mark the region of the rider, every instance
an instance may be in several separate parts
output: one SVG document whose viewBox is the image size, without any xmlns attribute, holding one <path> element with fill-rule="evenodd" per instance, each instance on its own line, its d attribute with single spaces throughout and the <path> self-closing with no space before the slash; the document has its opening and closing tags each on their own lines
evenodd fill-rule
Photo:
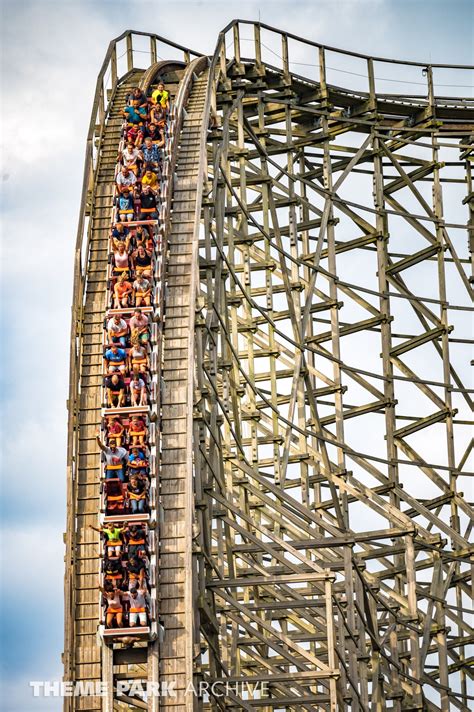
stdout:
<svg viewBox="0 0 474 712">
<path fill-rule="evenodd" d="M 125 430 L 119 416 L 115 415 L 107 418 L 107 435 L 109 439 L 114 439 L 118 447 L 121 447 L 122 438 Z"/>
<path fill-rule="evenodd" d="M 133 196 L 130 192 L 129 187 L 124 187 L 122 194 L 119 194 L 117 198 L 117 210 L 118 216 L 117 220 L 123 221 L 127 221 L 131 222 L 134 218 L 135 206 Z M 133 173 L 129 174 L 135 177 Z"/>
<path fill-rule="evenodd" d="M 151 98 L 153 104 L 160 104 L 165 110 L 169 110 L 169 91 L 165 90 L 165 86 L 163 82 L 159 82 L 156 90 L 152 92 Z"/>
<path fill-rule="evenodd" d="M 121 160 L 122 164 L 128 168 L 132 172 L 137 176 L 139 169 L 139 165 L 143 160 L 143 156 L 139 148 L 135 147 L 133 141 L 127 141 L 126 147 L 122 150 L 118 157 L 118 160 Z"/>
<path fill-rule="evenodd" d="M 120 559 L 121 558 L 110 558 L 106 555 L 104 562 L 104 577 L 105 581 L 111 581 L 115 585 L 119 585 L 123 581 L 124 575 L 124 568 Z"/>
<path fill-rule="evenodd" d="M 142 526 L 134 525 L 130 525 L 128 532 L 128 538 L 127 549 L 129 558 L 143 554 L 148 554 L 146 539 L 146 532 Z"/>
<path fill-rule="evenodd" d="M 149 186 L 152 191 L 156 193 L 159 191 L 159 182 L 158 178 L 156 174 L 153 170 L 152 164 L 146 164 L 145 169 L 144 175 L 141 179 L 142 187 Z"/>
<path fill-rule="evenodd" d="M 148 184 L 144 184 L 140 200 L 140 206 L 138 218 L 139 221 L 158 220 L 158 212 L 157 197 Z"/>
<path fill-rule="evenodd" d="M 115 619 L 119 628 L 123 628 L 123 610 L 121 598 L 122 593 L 119 589 L 107 586 L 107 587 L 98 586 L 107 601 L 106 620 L 106 628 L 112 628 Z"/>
<path fill-rule="evenodd" d="M 147 315 L 143 313 L 140 308 L 136 308 L 133 313 L 133 315 L 129 322 L 131 333 L 131 339 L 135 340 L 137 336 L 141 343 L 147 343 L 149 339 L 149 319 Z"/>
<path fill-rule="evenodd" d="M 90 525 L 88 527 L 106 536 L 106 547 L 107 557 L 113 556 L 120 557 L 122 542 L 121 534 L 126 531 L 126 527 L 120 527 L 118 523 L 108 522 L 105 527 L 100 528 Z"/>
<path fill-rule="evenodd" d="M 143 272 L 137 274 L 137 278 L 133 283 L 133 287 L 135 298 L 135 304 L 139 307 L 143 305 L 146 306 L 150 306 L 151 300 L 151 295 L 152 287 L 149 280 L 146 279 Z"/>
<path fill-rule="evenodd" d="M 113 343 L 110 348 L 105 351 L 104 360 L 106 372 L 111 374 L 116 371 L 119 371 L 123 374 L 125 374 L 126 368 L 127 354 L 126 350 L 119 348 L 117 344 Z"/>
<path fill-rule="evenodd" d="M 135 126 L 141 129 L 144 127 L 145 123 L 148 118 L 148 114 L 147 107 L 140 104 L 140 99 L 132 101 L 130 106 L 125 107 L 122 113 L 123 117 L 126 118 L 128 126 Z"/>
<path fill-rule="evenodd" d="M 119 277 L 114 287 L 114 296 L 113 303 L 115 309 L 119 309 L 122 307 L 128 307 L 129 299 L 133 292 L 132 284 L 127 280 L 127 272 L 122 272 Z"/>
<path fill-rule="evenodd" d="M 146 570 L 145 563 L 134 556 L 128 558 L 129 560 L 127 566 L 128 575 L 129 579 L 129 588 L 145 588 Z"/>
<path fill-rule="evenodd" d="M 127 344 L 127 335 L 128 329 L 126 321 L 118 314 L 116 314 L 109 320 L 107 326 L 108 337 L 110 343 L 118 343 L 125 348 Z"/>
<path fill-rule="evenodd" d="M 130 604 L 129 619 L 129 626 L 132 627 L 136 626 L 138 621 L 140 626 L 146 626 L 147 622 L 147 615 L 146 611 L 147 601 L 146 602 L 147 594 L 146 589 L 131 588 L 128 594 L 123 594 L 124 598 L 128 598 Z"/>
<path fill-rule="evenodd" d="M 131 475 L 127 491 L 130 501 L 131 510 L 132 514 L 144 513 L 146 501 L 146 486 L 144 481 L 135 474 Z"/>
<path fill-rule="evenodd" d="M 127 190 L 130 190 L 136 184 L 137 180 L 135 173 L 126 165 L 123 165 L 116 179 L 116 183 L 117 189 L 119 193 L 123 193 Z"/>
<path fill-rule="evenodd" d="M 130 389 L 131 403 L 133 407 L 139 406 L 147 406 L 147 395 L 146 386 L 144 380 L 140 376 L 139 372 L 135 372 L 132 377 L 130 384 Z"/>
<path fill-rule="evenodd" d="M 147 136 L 144 141 L 141 151 L 144 161 L 147 165 L 151 166 L 154 171 L 158 170 L 161 159 L 161 153 L 160 149 L 157 145 L 152 142 L 152 138 L 149 136 Z"/>
<path fill-rule="evenodd" d="M 127 459 L 128 454 L 126 449 L 122 447 L 117 447 L 115 439 L 111 439 L 108 447 L 101 442 L 99 435 L 97 435 L 96 439 L 100 449 L 105 455 L 106 462 L 105 469 L 105 479 L 119 478 L 123 483 L 125 480 L 124 469 L 124 465 Z"/>
<path fill-rule="evenodd" d="M 137 275 L 139 275 L 143 273 L 145 277 L 149 278 L 151 277 L 152 263 L 152 256 L 151 251 L 146 250 L 141 244 L 132 254 L 132 259 L 133 265 Z"/>
<path fill-rule="evenodd" d="M 125 384 L 122 375 L 118 373 L 111 374 L 105 378 L 105 386 L 107 394 L 107 405 L 109 408 L 116 407 L 122 407 L 124 403 L 125 393 Z M 121 442 L 116 443 L 120 446 Z"/>
</svg>

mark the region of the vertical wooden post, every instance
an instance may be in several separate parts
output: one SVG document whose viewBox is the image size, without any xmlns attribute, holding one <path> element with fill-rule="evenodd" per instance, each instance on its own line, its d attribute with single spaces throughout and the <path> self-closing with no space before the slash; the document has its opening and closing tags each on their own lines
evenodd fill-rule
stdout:
<svg viewBox="0 0 474 712">
<path fill-rule="evenodd" d="M 111 74 L 112 90 L 114 89 L 117 83 L 117 45 L 115 42 L 113 49 L 111 59 Z"/>
<path fill-rule="evenodd" d="M 282 48 L 283 71 L 284 83 L 287 84 L 291 84 L 291 80 L 289 64 L 288 40 L 288 36 L 286 34 L 282 34 L 281 38 Z"/>
<path fill-rule="evenodd" d="M 233 27 L 234 54 L 236 65 L 240 65 L 241 61 L 240 40 L 240 32 L 238 22 Z"/>
<path fill-rule="evenodd" d="M 101 647 L 101 652 L 102 658 L 101 662 L 102 680 L 104 692 L 105 693 L 102 699 L 102 712 L 113 712 L 114 708 L 114 691 L 113 668 L 113 647 L 103 644 Z"/>
<path fill-rule="evenodd" d="M 254 26 L 254 43 L 256 66 L 258 71 L 260 72 L 262 68 L 261 43 L 261 32 L 260 25 L 256 23 Z"/>
<path fill-rule="evenodd" d="M 326 81 L 326 72 L 325 53 L 325 49 L 322 45 L 319 49 L 319 70 L 320 92 L 321 98 L 324 102 L 328 97 L 328 93 Z"/>
<path fill-rule="evenodd" d="M 227 80 L 227 74 L 226 51 L 226 43 L 225 36 L 222 37 L 220 52 L 219 51 L 220 58 L 220 69 L 223 81 Z"/>
<path fill-rule="evenodd" d="M 417 597 L 416 588 L 415 553 L 414 539 L 412 535 L 407 535 L 405 539 L 406 548 L 405 553 L 406 583 L 407 590 L 408 614 L 411 622 L 416 626 L 418 622 Z M 411 654 L 409 663 L 410 673 L 417 681 L 421 681 L 419 637 L 416 630 L 411 629 L 409 634 Z M 422 700 L 421 687 L 419 682 L 412 682 L 413 696 L 413 703 L 422 709 Z"/>
<path fill-rule="evenodd" d="M 99 122 L 102 128 L 104 122 L 105 116 L 105 94 L 103 84 L 99 95 L 98 113 L 99 117 Z"/>
<path fill-rule="evenodd" d="M 148 645 L 147 666 L 148 682 L 152 685 L 160 682 L 159 657 L 159 644 L 157 641 Z M 152 695 L 148 701 L 148 712 L 159 712 L 159 706 L 160 708 L 159 699 L 160 699 L 158 695 Z"/>
<path fill-rule="evenodd" d="M 449 488 L 454 495 L 457 490 L 456 458 L 455 451 L 452 394 L 451 385 L 452 377 L 450 365 L 449 324 L 448 298 L 445 261 L 446 229 L 442 223 L 444 218 L 443 195 L 439 157 L 439 147 L 437 138 L 432 135 L 433 184 L 432 197 L 434 214 L 437 220 L 435 227 L 439 248 L 437 257 L 440 311 L 440 320 L 444 328 L 441 338 L 441 346 L 443 367 L 444 399 L 447 415 L 445 423 L 447 460 L 450 469 L 449 478 Z M 446 642 L 446 626 L 444 606 L 439 601 L 436 605 L 436 613 L 439 630 L 437 635 L 440 683 L 449 688 L 448 662 Z M 455 496 L 450 500 L 451 520 L 451 525 L 456 532 L 460 532 L 460 520 L 457 502 Z M 461 620 L 463 615 L 462 594 L 456 588 L 456 604 L 458 608 L 458 615 Z M 429 67 L 428 81 L 430 102 L 434 100 L 434 94 L 432 68 Z M 443 712 L 449 712 L 450 702 L 449 697 L 445 694 L 441 694 L 441 708 Z M 466 677 L 465 670 L 461 667 L 460 671 L 461 687 L 461 692 L 465 693 L 466 685 Z M 461 662 L 465 660 L 466 650 L 463 646 L 460 651 L 459 657 Z M 456 575 L 461 575 L 461 567 L 456 562 Z M 452 545 L 455 550 L 458 545 L 453 540 Z"/>
<path fill-rule="evenodd" d="M 376 107 L 376 96 L 375 83 L 374 66 L 373 59 L 369 58 L 367 61 L 368 78 L 369 96 L 369 109 L 373 111 Z"/>
<path fill-rule="evenodd" d="M 151 64 L 155 64 L 157 61 L 157 41 L 155 36 L 151 34 L 150 39 L 150 60 Z"/>
<path fill-rule="evenodd" d="M 328 666 L 332 672 L 336 669 L 335 647 L 334 624 L 332 602 L 332 582 L 327 579 L 324 584 L 325 588 L 326 619 L 327 631 L 327 640 Z M 337 708 L 336 681 L 334 677 L 331 677 L 329 682 L 330 698 L 330 706 L 329 708 L 331 712 L 336 712 Z"/>
<path fill-rule="evenodd" d="M 434 111 L 435 104 L 434 93 L 433 69 L 430 64 L 426 69 L 427 87 L 427 95 L 430 108 Z"/>
<path fill-rule="evenodd" d="M 126 36 L 126 47 L 127 67 L 127 71 L 131 71 L 134 65 L 133 58 L 133 51 L 132 34 L 130 31 Z"/>
</svg>

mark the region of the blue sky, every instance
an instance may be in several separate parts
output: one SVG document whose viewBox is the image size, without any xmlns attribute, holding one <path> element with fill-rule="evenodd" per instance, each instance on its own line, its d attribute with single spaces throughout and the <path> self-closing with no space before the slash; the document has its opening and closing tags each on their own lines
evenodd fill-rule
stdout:
<svg viewBox="0 0 474 712">
<path fill-rule="evenodd" d="M 218 31 L 233 18 L 259 19 L 322 43 L 369 54 L 428 62 L 473 63 L 473 4 L 467 0 L 353 0 L 349 2 L 281 0 L 250 2 L 167 2 L 108 0 L 91 2 L 2 0 L 2 48 L 1 65 L 4 106 L 2 113 L 2 230 L 1 331 L 3 338 L 1 377 L 2 434 L 1 561 L 2 626 L 1 643 L 4 712 L 58 711 L 62 706 L 59 700 L 32 699 L 28 680 L 54 679 L 61 676 L 63 563 L 62 533 L 65 525 L 65 471 L 68 347 L 73 258 L 86 133 L 97 74 L 109 41 L 127 28 L 152 31 L 198 50 L 212 53 Z M 17 621 L 3 599 L 7 587 L 14 590 L 22 620 Z"/>
</svg>

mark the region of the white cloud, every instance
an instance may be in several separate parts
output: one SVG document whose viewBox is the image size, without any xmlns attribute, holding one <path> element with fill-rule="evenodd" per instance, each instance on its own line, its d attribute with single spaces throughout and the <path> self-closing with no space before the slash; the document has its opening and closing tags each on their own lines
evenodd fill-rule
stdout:
<svg viewBox="0 0 474 712">
<path fill-rule="evenodd" d="M 53 525 L 40 525 L 22 521 L 4 526 L 0 532 L 0 567 L 2 586 L 1 594 L 3 655 L 2 660 L 2 709 L 6 712 L 31 712 L 36 709 L 51 712 L 60 709 L 60 700 L 51 698 L 33 698 L 29 680 L 52 680 L 61 678 L 60 654 L 62 647 L 63 604 L 63 546 L 61 530 Z M 11 608 L 11 594 L 11 590 L 15 591 L 15 608 Z"/>
</svg>

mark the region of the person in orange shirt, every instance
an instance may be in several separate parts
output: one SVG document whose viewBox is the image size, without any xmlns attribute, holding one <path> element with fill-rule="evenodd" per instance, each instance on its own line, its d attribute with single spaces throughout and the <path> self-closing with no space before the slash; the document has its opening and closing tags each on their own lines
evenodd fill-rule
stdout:
<svg viewBox="0 0 474 712">
<path fill-rule="evenodd" d="M 119 309 L 122 307 L 127 307 L 129 304 L 129 300 L 133 292 L 133 289 L 131 283 L 127 281 L 127 273 L 123 271 L 120 275 L 115 285 L 114 290 L 114 308 Z"/>
</svg>

